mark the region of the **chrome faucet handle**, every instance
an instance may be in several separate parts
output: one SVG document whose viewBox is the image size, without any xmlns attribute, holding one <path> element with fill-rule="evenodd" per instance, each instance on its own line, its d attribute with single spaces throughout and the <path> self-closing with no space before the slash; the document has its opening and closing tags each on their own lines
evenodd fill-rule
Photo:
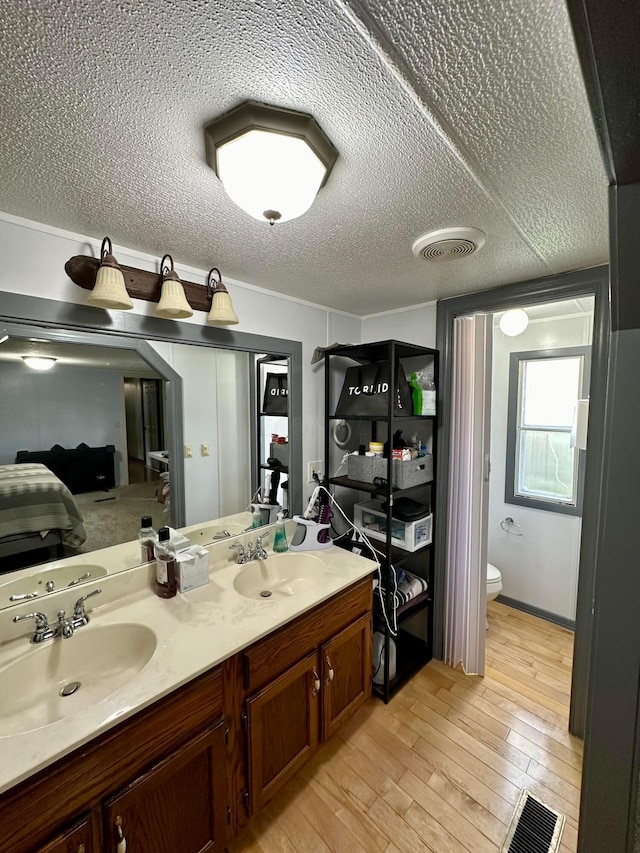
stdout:
<svg viewBox="0 0 640 853">
<path fill-rule="evenodd" d="M 75 620 L 79 619 L 84 620 L 84 625 L 89 621 L 89 617 L 86 615 L 84 605 L 88 599 L 102 593 L 102 588 L 97 588 L 89 593 L 80 597 L 75 603 L 74 608 L 73 617 Z"/>
<path fill-rule="evenodd" d="M 31 619 L 35 619 L 35 631 L 31 639 L 31 643 L 39 643 L 55 636 L 57 630 L 57 626 L 50 626 L 46 615 L 40 612 L 34 612 L 20 616 L 13 617 L 13 622 L 16 623 Z"/>
<path fill-rule="evenodd" d="M 270 531 L 266 530 L 263 534 L 258 536 L 256 542 L 256 550 L 262 549 L 262 544 L 263 540 L 268 538 L 270 535 Z"/>
<path fill-rule="evenodd" d="M 46 630 L 49 626 L 47 616 L 40 612 L 35 612 L 19 616 L 13 618 L 13 623 L 18 623 L 30 619 L 34 619 L 35 621 L 37 630 Z"/>
<path fill-rule="evenodd" d="M 60 610 L 57 614 L 58 621 L 56 627 L 59 635 L 66 639 L 72 637 L 74 633 L 74 625 L 71 619 L 67 618 L 64 610 Z"/>
<path fill-rule="evenodd" d="M 247 558 L 246 557 L 244 546 L 238 542 L 234 542 L 228 546 L 230 550 L 237 549 L 238 553 L 236 561 L 237 565 L 241 565 L 245 563 Z"/>
<path fill-rule="evenodd" d="M 31 593 L 14 594 L 9 597 L 9 601 L 13 602 L 29 600 L 39 597 L 37 592 L 29 592 Z"/>
</svg>

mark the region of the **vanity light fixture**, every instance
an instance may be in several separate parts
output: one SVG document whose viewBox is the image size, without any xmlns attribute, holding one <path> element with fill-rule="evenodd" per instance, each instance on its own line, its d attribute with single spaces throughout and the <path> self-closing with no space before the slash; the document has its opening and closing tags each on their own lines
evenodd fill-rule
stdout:
<svg viewBox="0 0 640 853">
<path fill-rule="evenodd" d="M 505 312 L 499 320 L 499 326 L 502 332 L 507 336 L 514 337 L 524 332 L 528 325 L 529 321 L 527 313 L 522 309 L 513 309 Z"/>
<path fill-rule="evenodd" d="M 339 154 L 328 137 L 310 114 L 250 101 L 246 101 L 208 124 L 205 128 L 206 157 L 209 165 L 218 175 L 229 198 L 248 214 L 262 222 L 279 223 L 301 216 L 310 208 L 319 190 L 325 184 Z"/>
<path fill-rule="evenodd" d="M 226 287 L 222 281 L 220 271 L 216 268 L 212 268 L 209 272 L 207 278 L 207 294 L 211 301 L 211 308 L 207 317 L 207 324 L 217 326 L 233 325 L 239 323 L 239 319 L 233 307 L 231 298 Z"/>
<path fill-rule="evenodd" d="M 156 316 L 169 319 L 184 319 L 193 316 L 193 310 L 186 298 L 183 286 L 174 268 L 174 263 L 171 255 L 165 254 L 160 262 L 162 281 L 161 297 L 155 312 Z M 168 258 L 169 266 L 164 265 Z"/>
<path fill-rule="evenodd" d="M 28 356 L 23 356 L 22 358 L 26 365 L 30 368 L 37 371 L 49 371 L 55 364 L 57 359 L 50 357 Z"/>
<path fill-rule="evenodd" d="M 102 242 L 100 254 L 100 265 L 97 271 L 95 284 L 88 298 L 88 303 L 94 306 L 109 309 L 129 310 L 133 308 L 133 303 L 127 291 L 123 274 L 112 252 L 111 238 L 105 237 Z"/>
</svg>

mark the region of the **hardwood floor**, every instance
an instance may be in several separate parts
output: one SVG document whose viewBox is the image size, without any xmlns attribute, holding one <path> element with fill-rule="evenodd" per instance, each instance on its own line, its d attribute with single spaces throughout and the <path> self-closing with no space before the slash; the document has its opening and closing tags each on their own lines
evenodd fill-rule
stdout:
<svg viewBox="0 0 640 853">
<path fill-rule="evenodd" d="M 427 665 L 386 705 L 373 698 L 303 769 L 229 847 L 229 853 L 361 853 L 455 853 L 493 853 L 499 851 L 521 790 L 525 787 L 567 816 L 560 849 L 565 853 L 576 851 L 582 752 L 582 742 L 567 732 L 573 637 L 569 631 L 492 601 L 489 606 L 485 678 L 469 677 L 435 661 Z"/>
</svg>

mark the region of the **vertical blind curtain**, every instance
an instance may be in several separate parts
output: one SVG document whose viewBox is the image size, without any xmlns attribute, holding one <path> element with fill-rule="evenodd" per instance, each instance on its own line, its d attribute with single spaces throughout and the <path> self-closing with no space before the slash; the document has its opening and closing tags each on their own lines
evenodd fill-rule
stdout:
<svg viewBox="0 0 640 853">
<path fill-rule="evenodd" d="M 487 484 L 485 480 L 485 465 L 488 460 L 486 443 L 488 435 L 488 369 L 490 362 L 488 354 L 490 346 L 488 317 L 480 316 L 455 318 L 454 326 L 453 386 L 451 408 L 450 457 L 450 490 L 447 510 L 448 516 L 445 633 L 445 663 L 462 669 L 469 674 L 484 675 L 486 592 L 486 542 Z"/>
</svg>

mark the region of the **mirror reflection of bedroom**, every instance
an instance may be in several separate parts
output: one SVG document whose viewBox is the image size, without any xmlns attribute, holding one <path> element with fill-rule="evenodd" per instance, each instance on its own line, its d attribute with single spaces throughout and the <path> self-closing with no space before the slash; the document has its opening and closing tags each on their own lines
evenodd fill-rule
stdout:
<svg viewBox="0 0 640 853">
<path fill-rule="evenodd" d="M 66 556 L 92 551 L 137 538 L 141 516 L 150 515 L 156 528 L 171 522 L 169 464 L 164 442 L 165 428 L 163 381 L 135 351 L 62 342 L 9 339 L 0 349 L 0 574 Z"/>
</svg>

